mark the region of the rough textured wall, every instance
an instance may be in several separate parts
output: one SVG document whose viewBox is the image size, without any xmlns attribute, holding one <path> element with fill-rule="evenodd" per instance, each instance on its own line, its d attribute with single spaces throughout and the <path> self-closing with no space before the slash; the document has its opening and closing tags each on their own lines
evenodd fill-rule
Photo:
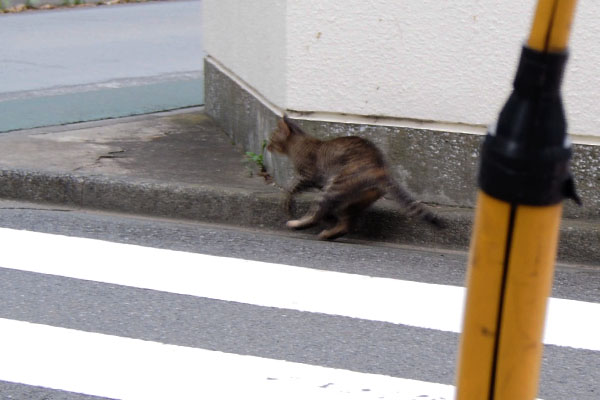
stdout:
<svg viewBox="0 0 600 400">
<path fill-rule="evenodd" d="M 380 115 L 412 119 L 486 125 L 495 119 L 509 92 L 520 50 L 529 30 L 536 1 L 502 0 L 453 1 L 449 0 L 349 0 L 345 1 L 327 0 L 203 0 L 206 52 L 277 106 L 284 109 L 365 115 Z M 571 56 L 567 69 L 564 91 L 571 133 L 600 138 L 600 113 L 596 110 L 600 100 L 600 75 L 596 72 L 600 61 L 600 25 L 595 22 L 600 12 L 600 1 L 579 1 L 571 42 Z"/>
<path fill-rule="evenodd" d="M 424 0 L 402 1 L 388 0 L 362 1 L 309 0 L 300 2 L 292 1 L 288 7 L 287 68 L 288 72 L 286 108 L 304 111 L 338 112 L 363 115 L 383 115 L 403 118 L 487 125 L 494 120 L 509 93 L 520 51 L 520 45 L 527 37 L 536 2 L 487 0 L 471 1 Z M 600 27 L 593 16 L 600 14 L 600 2 L 580 2 L 573 33 L 571 57 L 566 74 L 565 97 L 572 133 L 600 136 L 600 114 L 595 109 L 600 99 L 600 79 L 594 71 L 600 60 Z"/>
<path fill-rule="evenodd" d="M 420 0 L 399 2 L 394 0 L 360 1 L 311 0 L 291 3 L 288 9 L 288 53 L 287 108 L 310 111 L 340 112 L 363 115 L 381 115 L 415 119 L 481 124 L 488 124 L 495 119 L 508 94 L 520 51 L 519 44 L 526 40 L 535 6 L 535 1 L 511 1 L 487 0 L 472 1 Z M 580 2 L 573 33 L 571 57 L 566 74 L 565 97 L 572 133 L 600 136 L 600 115 L 594 109 L 600 99 L 600 79 L 594 71 L 600 60 L 600 25 L 593 21 L 600 11 L 600 2 Z"/>
<path fill-rule="evenodd" d="M 286 66 L 286 0 L 255 0 L 251 1 L 233 0 L 202 0 L 203 10 L 203 44 L 205 52 L 214 58 L 271 101 L 280 106 L 285 105 Z"/>
<path fill-rule="evenodd" d="M 460 207 L 474 207 L 476 198 L 480 143 L 484 136 L 422 129 L 369 124 L 319 121 L 296 118 L 296 122 L 311 135 L 322 138 L 328 138 L 349 135 L 361 136 L 374 141 L 386 155 L 392 166 L 399 181 L 420 200 L 445 206 Z M 260 153 L 262 143 L 276 126 L 278 114 L 218 66 L 207 60 L 204 68 L 206 79 L 206 112 L 216 120 L 237 144 L 241 145 L 245 150 Z M 571 165 L 579 193 L 584 204 L 581 208 L 570 201 L 565 202 L 565 216 L 569 218 L 600 218 L 600 146 L 584 145 L 575 145 L 573 161 Z M 285 157 L 266 152 L 265 161 L 270 172 L 281 186 L 289 187 L 293 174 L 289 160 Z"/>
<path fill-rule="evenodd" d="M 578 135 L 592 135 L 600 139 L 600 114 L 599 110 L 600 98 L 600 75 L 597 70 L 600 63 L 600 24 L 596 21 L 600 13 L 600 2 L 591 0 L 578 1 L 578 6 L 570 42 L 570 58 L 568 62 L 563 92 L 569 123 L 569 132 Z M 581 142 L 586 142 L 582 139 L 577 139 Z"/>
<path fill-rule="evenodd" d="M 510 78 L 523 36 L 529 22 L 532 6 L 527 2 L 517 1 L 509 8 L 499 2 L 493 8 L 490 1 L 464 2 L 432 0 L 406 1 L 383 0 L 371 1 L 352 0 L 343 2 L 332 0 L 313 0 L 308 2 L 293 2 L 288 11 L 289 31 L 287 40 L 288 52 L 288 108 L 303 110 L 342 112 L 364 115 L 380 115 L 427 120 L 487 124 L 496 114 L 510 87 Z"/>
</svg>

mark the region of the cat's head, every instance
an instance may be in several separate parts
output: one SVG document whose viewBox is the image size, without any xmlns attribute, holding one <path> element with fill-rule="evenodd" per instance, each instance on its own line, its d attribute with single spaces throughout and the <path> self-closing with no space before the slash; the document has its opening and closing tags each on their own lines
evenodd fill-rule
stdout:
<svg viewBox="0 0 600 400">
<path fill-rule="evenodd" d="M 293 135 L 303 135 L 304 133 L 299 127 L 288 119 L 286 115 L 282 118 L 278 122 L 277 128 L 271 134 L 267 148 L 268 151 L 283 154 L 288 154 L 289 142 Z"/>
</svg>

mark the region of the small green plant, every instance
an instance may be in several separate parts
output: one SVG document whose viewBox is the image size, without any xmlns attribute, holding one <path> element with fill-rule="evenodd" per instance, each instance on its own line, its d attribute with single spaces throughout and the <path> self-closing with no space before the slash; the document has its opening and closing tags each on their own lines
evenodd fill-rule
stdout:
<svg viewBox="0 0 600 400">
<path fill-rule="evenodd" d="M 8 12 L 13 6 L 13 4 L 11 0 L 0 0 L 0 11 L 4 12 Z"/>
<path fill-rule="evenodd" d="M 266 181 L 271 182 L 271 177 L 268 173 L 264 164 L 264 153 L 267 145 L 267 141 L 263 140 L 261 148 L 261 153 L 257 154 L 253 152 L 245 152 L 245 161 L 250 164 L 256 166 L 259 170 L 258 175 L 263 177 Z M 249 173 L 251 177 L 254 173 L 252 167 L 248 167 Z"/>
<path fill-rule="evenodd" d="M 247 160 L 253 162 L 262 170 L 264 169 L 264 163 L 263 156 L 262 154 L 258 154 L 251 152 L 246 152 L 246 156 Z"/>
</svg>

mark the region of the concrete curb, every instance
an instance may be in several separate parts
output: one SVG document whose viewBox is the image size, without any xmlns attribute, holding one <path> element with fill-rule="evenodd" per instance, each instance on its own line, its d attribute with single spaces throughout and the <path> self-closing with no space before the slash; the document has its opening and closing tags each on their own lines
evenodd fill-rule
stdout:
<svg viewBox="0 0 600 400">
<path fill-rule="evenodd" d="M 124 178 L 110 178 L 103 176 L 67 173 L 2 169 L 0 173 L 0 198 L 64 205 L 83 208 L 189 220 L 279 231 L 286 230 L 285 222 L 288 218 L 281 206 L 281 194 L 260 192 L 246 189 L 212 185 L 170 184 L 162 182 Z M 439 230 L 419 221 L 411 220 L 402 214 L 392 202 L 383 199 L 370 209 L 358 224 L 357 229 L 347 238 L 371 241 L 463 250 L 468 248 L 472 223 L 473 209 L 438 208 L 434 209 L 448 222 L 448 228 Z M 600 240 L 600 232 L 595 224 L 583 221 L 563 220 L 558 259 L 565 262 L 600 266 L 600 258 L 595 250 Z M 310 194 L 299 197 L 295 211 L 297 215 L 307 208 L 312 198 Z M 309 232 L 318 232 L 319 228 L 312 228 Z"/>
</svg>

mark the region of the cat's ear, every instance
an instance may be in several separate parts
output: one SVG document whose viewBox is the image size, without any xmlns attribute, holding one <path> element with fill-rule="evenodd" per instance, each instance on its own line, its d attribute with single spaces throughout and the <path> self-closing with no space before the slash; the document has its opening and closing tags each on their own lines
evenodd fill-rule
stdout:
<svg viewBox="0 0 600 400">
<path fill-rule="evenodd" d="M 283 115 L 283 121 L 287 126 L 290 132 L 295 134 L 304 135 L 305 133 L 299 126 L 287 117 L 287 115 Z"/>
<path fill-rule="evenodd" d="M 281 133 L 283 133 L 286 137 L 289 136 L 291 132 L 289 127 L 285 121 L 285 119 L 280 119 L 278 122 L 278 127 Z"/>
</svg>

